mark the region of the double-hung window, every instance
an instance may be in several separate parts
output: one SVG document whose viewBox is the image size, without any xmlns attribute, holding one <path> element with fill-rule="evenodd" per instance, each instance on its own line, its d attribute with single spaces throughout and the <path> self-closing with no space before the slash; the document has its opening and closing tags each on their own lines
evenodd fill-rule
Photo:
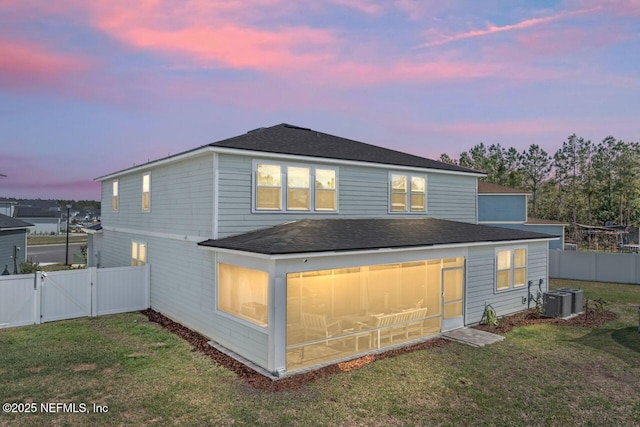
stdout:
<svg viewBox="0 0 640 427">
<path fill-rule="evenodd" d="M 310 173 L 309 168 L 297 167 L 287 167 L 287 210 L 301 210 L 308 211 L 310 208 Z"/>
<path fill-rule="evenodd" d="M 280 165 L 257 164 L 256 185 L 256 209 L 263 210 L 281 210 L 281 184 L 282 178 Z"/>
<path fill-rule="evenodd" d="M 422 213 L 426 212 L 426 176 L 392 173 L 390 176 L 390 212 L 411 212 Z"/>
<path fill-rule="evenodd" d="M 151 186 L 150 177 L 150 173 L 147 173 L 142 176 L 142 211 L 150 211 L 150 184 Z"/>
<path fill-rule="evenodd" d="M 300 211 L 329 212 L 337 210 L 337 178 L 335 169 L 323 167 L 316 167 L 309 165 L 298 165 L 272 164 L 257 162 L 255 166 L 255 192 L 254 207 L 256 211 L 300 212 Z"/>
<path fill-rule="evenodd" d="M 119 181 L 115 179 L 112 183 L 112 211 L 117 212 L 119 208 L 118 203 L 119 205 Z"/>
<path fill-rule="evenodd" d="M 320 211 L 335 211 L 337 207 L 336 206 L 336 171 L 332 169 L 325 169 L 315 168 L 315 210 Z"/>
<path fill-rule="evenodd" d="M 525 248 L 516 248 L 514 249 L 501 249 L 496 251 L 496 291 L 502 291 L 525 286 L 526 282 L 527 257 Z"/>
</svg>

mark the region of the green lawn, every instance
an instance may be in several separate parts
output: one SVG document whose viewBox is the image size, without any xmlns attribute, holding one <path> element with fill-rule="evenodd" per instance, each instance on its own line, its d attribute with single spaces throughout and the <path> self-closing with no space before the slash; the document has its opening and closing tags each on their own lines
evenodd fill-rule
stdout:
<svg viewBox="0 0 640 427">
<path fill-rule="evenodd" d="M 27 246 L 35 246 L 55 244 L 66 244 L 66 235 L 50 236 L 32 236 L 30 234 L 27 238 Z M 86 233 L 81 235 L 69 235 L 69 243 L 87 243 L 87 237 Z"/>
<path fill-rule="evenodd" d="M 307 426 L 350 425 L 553 425 L 631 426 L 640 424 L 640 335 L 638 331 L 637 305 L 640 301 L 640 286 L 554 281 L 553 287 L 567 286 L 583 288 L 589 299 L 603 297 L 620 316 L 617 320 L 595 329 L 542 324 L 513 329 L 503 342 L 483 348 L 474 348 L 455 343 L 447 346 L 380 360 L 353 371 L 318 380 L 299 390 L 283 392 L 259 391 L 199 353 L 192 351 L 186 342 L 151 323 L 139 313 L 57 322 L 36 326 L 0 330 L 0 402 L 79 403 L 107 405 L 108 413 L 72 414 L 0 414 L 0 425 L 302 425 Z"/>
</svg>

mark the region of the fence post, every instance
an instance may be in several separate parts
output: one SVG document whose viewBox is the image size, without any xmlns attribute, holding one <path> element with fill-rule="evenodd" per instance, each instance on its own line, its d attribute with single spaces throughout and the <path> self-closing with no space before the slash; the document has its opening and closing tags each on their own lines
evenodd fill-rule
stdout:
<svg viewBox="0 0 640 427">
<path fill-rule="evenodd" d="M 43 279 L 42 272 L 36 271 L 34 274 L 34 289 L 35 293 L 34 302 L 34 324 L 42 324 L 42 307 L 41 303 L 42 293 L 42 283 Z"/>
<path fill-rule="evenodd" d="M 98 316 L 98 289 L 97 276 L 97 272 L 95 267 L 89 267 L 90 292 L 91 298 L 91 308 L 90 317 Z"/>
<path fill-rule="evenodd" d="M 150 277 L 151 273 L 150 269 L 150 265 L 148 262 L 145 266 L 146 269 L 145 274 L 145 290 L 146 304 L 146 308 L 150 308 L 151 307 L 150 298 Z"/>
</svg>

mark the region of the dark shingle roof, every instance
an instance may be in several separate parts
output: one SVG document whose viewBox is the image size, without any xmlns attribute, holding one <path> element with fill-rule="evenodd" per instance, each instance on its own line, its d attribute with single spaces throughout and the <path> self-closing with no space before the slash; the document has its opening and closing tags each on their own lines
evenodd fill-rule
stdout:
<svg viewBox="0 0 640 427">
<path fill-rule="evenodd" d="M 0 215 L 0 229 L 17 228 L 27 228 L 33 226 L 33 224 L 14 218 L 1 214 Z"/>
<path fill-rule="evenodd" d="M 330 159 L 346 160 L 444 170 L 472 173 L 483 173 L 474 170 L 405 153 L 352 140 L 308 129 L 286 124 L 280 124 L 266 128 L 260 128 L 242 135 L 210 144 L 210 146 L 284 154 L 297 155 Z"/>
<path fill-rule="evenodd" d="M 316 252 L 367 250 L 389 248 L 399 248 L 482 242 L 497 242 L 538 239 L 550 239 L 556 237 L 547 234 L 428 218 L 404 219 L 320 219 L 314 220 L 306 219 L 216 240 L 208 240 L 198 244 L 202 246 L 231 249 L 241 251 L 274 255 Z"/>
<path fill-rule="evenodd" d="M 60 218 L 63 212 L 45 210 L 39 207 L 16 206 L 14 212 L 14 216 L 24 218 Z"/>
</svg>

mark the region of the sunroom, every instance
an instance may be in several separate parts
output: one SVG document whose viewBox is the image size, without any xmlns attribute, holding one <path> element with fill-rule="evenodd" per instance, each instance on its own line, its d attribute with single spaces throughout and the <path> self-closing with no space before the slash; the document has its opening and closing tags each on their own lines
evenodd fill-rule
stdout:
<svg viewBox="0 0 640 427">
<path fill-rule="evenodd" d="M 421 341 L 465 325 L 465 291 L 468 280 L 467 261 L 469 244 L 482 244 L 519 239 L 545 239 L 545 235 L 439 220 L 423 219 L 356 219 L 304 220 L 227 238 L 202 242 L 201 246 L 215 251 L 217 315 L 247 329 L 247 334 L 255 339 L 243 343 L 236 329 L 233 334 L 212 337 L 215 342 L 272 373 L 281 375 L 349 359 L 364 354 Z"/>
</svg>

